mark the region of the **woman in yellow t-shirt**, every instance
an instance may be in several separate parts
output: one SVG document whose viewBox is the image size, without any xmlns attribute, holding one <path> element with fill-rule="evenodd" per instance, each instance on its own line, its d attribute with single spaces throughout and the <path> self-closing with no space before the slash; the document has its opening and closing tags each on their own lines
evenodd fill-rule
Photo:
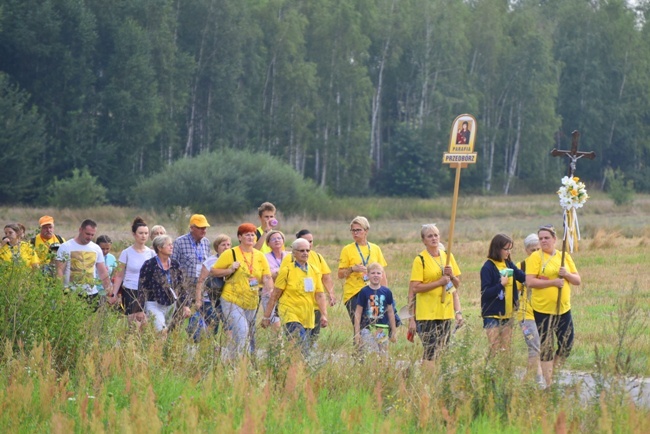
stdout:
<svg viewBox="0 0 650 434">
<path fill-rule="evenodd" d="M 250 353 L 255 350 L 255 322 L 260 299 L 260 288 L 270 294 L 273 290 L 273 282 L 269 265 L 265 255 L 254 247 L 256 241 L 255 226 L 250 223 L 243 223 L 238 228 L 237 235 L 240 245 L 222 253 L 212 267 L 211 275 L 226 278 L 221 296 L 221 307 L 224 319 L 233 334 L 228 348 L 229 356 L 242 355 L 248 342 Z"/>
<path fill-rule="evenodd" d="M 368 282 L 367 266 L 371 263 L 376 262 L 384 267 L 388 266 L 378 245 L 369 242 L 367 238 L 370 227 L 368 220 L 362 216 L 357 216 L 350 222 L 350 229 L 354 242 L 345 246 L 341 252 L 339 261 L 338 276 L 341 279 L 345 279 L 343 294 L 343 301 L 347 309 L 353 328 L 357 302 L 357 296 L 360 291 Z M 381 285 L 387 286 L 387 282 L 385 272 L 381 281 Z"/>
<path fill-rule="evenodd" d="M 459 277 L 461 272 L 452 253 L 447 266 L 447 253 L 441 248 L 439 231 L 435 224 L 422 225 L 421 238 L 425 248 L 413 261 L 409 289 L 409 334 L 417 333 L 422 341 L 424 349 L 423 358 L 424 362 L 431 363 L 448 342 L 451 334 L 452 319 L 455 319 L 457 327 L 461 326 L 463 322 L 460 300 L 457 289 L 460 285 Z M 442 298 L 443 290 L 447 292 L 443 303 Z"/>
<path fill-rule="evenodd" d="M 573 345 L 574 335 L 574 328 L 570 308 L 570 285 L 581 285 L 581 278 L 570 255 L 566 253 L 562 264 L 562 253 L 555 249 L 556 239 L 556 232 L 553 226 L 547 225 L 539 228 L 538 233 L 541 249 L 529 257 L 526 261 L 526 285 L 532 289 L 532 306 L 541 342 L 540 355 L 542 369 L 546 385 L 550 387 L 554 368 L 561 364 L 569 355 Z M 554 355 L 554 334 L 557 339 L 557 349 Z"/>
<path fill-rule="evenodd" d="M 40 261 L 32 245 L 28 242 L 22 241 L 22 236 L 23 230 L 19 224 L 11 223 L 4 226 L 4 236 L 0 243 L 0 260 L 24 267 L 32 267 L 34 270 L 38 268 Z"/>
</svg>

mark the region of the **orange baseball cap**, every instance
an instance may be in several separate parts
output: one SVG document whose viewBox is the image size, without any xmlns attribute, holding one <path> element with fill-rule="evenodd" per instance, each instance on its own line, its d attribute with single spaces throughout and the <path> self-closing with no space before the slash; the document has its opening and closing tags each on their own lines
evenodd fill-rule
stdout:
<svg viewBox="0 0 650 434">
<path fill-rule="evenodd" d="M 39 227 L 49 224 L 53 225 L 54 224 L 54 220 L 53 217 L 49 216 L 42 216 L 39 220 Z"/>
</svg>

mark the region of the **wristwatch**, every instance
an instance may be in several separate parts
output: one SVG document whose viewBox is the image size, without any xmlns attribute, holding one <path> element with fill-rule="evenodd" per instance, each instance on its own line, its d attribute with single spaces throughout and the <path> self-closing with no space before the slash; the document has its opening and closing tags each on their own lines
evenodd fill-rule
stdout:
<svg viewBox="0 0 650 434">
<path fill-rule="evenodd" d="M 455 315 L 462 315 L 462 311 L 460 310 L 456 311 L 455 310 Z"/>
</svg>

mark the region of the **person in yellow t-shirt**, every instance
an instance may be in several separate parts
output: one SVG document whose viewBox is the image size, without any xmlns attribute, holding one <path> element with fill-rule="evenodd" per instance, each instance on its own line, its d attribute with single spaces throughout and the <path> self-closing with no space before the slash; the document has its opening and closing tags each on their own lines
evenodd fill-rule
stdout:
<svg viewBox="0 0 650 434">
<path fill-rule="evenodd" d="M 54 218 L 46 215 L 41 217 L 39 220 L 40 233 L 31 239 L 31 244 L 33 245 L 42 266 L 48 266 L 55 257 L 59 246 L 67 240 L 54 232 Z"/>
<path fill-rule="evenodd" d="M 255 248 L 266 254 L 272 251 L 271 247 L 266 242 L 269 232 L 278 225 L 278 221 L 275 217 L 276 213 L 276 208 L 271 202 L 263 202 L 258 209 L 258 214 L 260 222 L 260 226 L 256 229 L 255 233 L 256 237 Z"/>
<path fill-rule="evenodd" d="M 266 308 L 261 326 L 265 328 L 269 326 L 274 304 L 278 303 L 278 312 L 286 334 L 299 345 L 303 354 L 307 354 L 310 344 L 310 330 L 314 328 L 315 322 L 314 307 L 318 306 L 321 313 L 320 326 L 324 328 L 328 325 L 327 314 L 327 305 L 321 280 L 321 272 L 316 266 L 309 262 L 310 245 L 307 240 L 300 238 L 292 242 L 292 255 L 295 261 L 282 265 L 275 281 L 275 287 L 269 303 Z"/>
<path fill-rule="evenodd" d="M 538 234 L 541 249 L 526 260 L 526 285 L 532 289 L 532 305 L 541 342 L 540 355 L 543 374 L 547 386 L 551 385 L 554 369 L 561 365 L 571 352 L 574 339 L 574 327 L 571 314 L 570 305 L 571 285 L 581 285 L 581 279 L 574 262 L 569 254 L 565 252 L 564 265 L 562 265 L 562 253 L 555 249 L 556 239 L 556 231 L 552 225 L 539 227 Z M 554 334 L 557 339 L 557 349 L 554 355 Z"/>
<path fill-rule="evenodd" d="M 448 344 L 451 333 L 452 320 L 455 319 L 457 328 L 463 324 L 461 305 L 457 289 L 461 282 L 459 277 L 461 272 L 452 253 L 447 266 L 447 253 L 440 248 L 440 233 L 435 224 L 427 224 L 422 226 L 421 233 L 421 239 L 426 248 L 414 259 L 412 267 L 409 288 L 409 334 L 417 333 L 422 341 L 424 349 L 423 362 L 432 363 L 444 347 Z M 442 300 L 442 291 L 447 291 L 444 304 Z"/>
<path fill-rule="evenodd" d="M 519 297 L 519 307 L 516 316 L 521 328 L 528 351 L 527 376 L 535 375 L 536 382 L 542 390 L 545 388 L 546 384 L 542 374 L 542 370 L 540 360 L 540 339 L 535 320 L 531 302 L 532 294 L 532 290 L 525 285 L 518 286 L 520 290 Z M 524 246 L 527 258 L 540 249 L 539 244 L 539 239 L 537 233 L 530 233 L 524 240 Z M 517 264 L 517 267 L 526 273 L 526 262 L 525 260 Z"/>
<path fill-rule="evenodd" d="M 367 267 L 370 263 L 376 262 L 386 268 L 387 264 L 380 248 L 375 244 L 369 242 L 367 238 L 370 227 L 368 220 L 362 216 L 357 216 L 350 222 L 350 229 L 354 242 L 345 246 L 342 250 L 340 254 L 338 273 L 339 279 L 345 279 L 343 291 L 343 300 L 349 315 L 352 326 L 354 327 L 354 321 L 357 303 L 357 295 L 363 287 L 367 285 L 368 280 Z M 385 272 L 381 281 L 381 286 L 387 286 L 387 282 Z"/>
<path fill-rule="evenodd" d="M 504 234 L 496 234 L 490 243 L 487 260 L 480 271 L 481 285 L 481 312 L 483 319 L 483 327 L 486 331 L 490 347 L 490 354 L 494 354 L 499 350 L 505 350 L 509 348 L 512 336 L 513 319 L 518 300 L 519 292 L 517 288 L 517 281 L 521 285 L 525 280 L 525 274 L 512 262 L 510 255 L 513 245 L 512 239 Z"/>
<path fill-rule="evenodd" d="M 11 223 L 4 226 L 4 235 L 0 243 L 0 260 L 5 262 L 12 263 L 17 266 L 37 269 L 39 266 L 39 259 L 31 244 L 21 240 L 21 236 L 22 230 L 19 224 Z"/>
<path fill-rule="evenodd" d="M 273 291 L 273 282 L 269 265 L 265 255 L 255 248 L 255 226 L 250 223 L 245 223 L 238 227 L 237 236 L 240 244 L 229 251 L 223 252 L 214 264 L 210 272 L 212 276 L 226 278 L 221 297 L 221 306 L 224 320 L 232 331 L 232 338 L 227 349 L 229 358 L 243 353 L 248 342 L 250 353 L 255 350 L 255 321 L 260 298 L 260 288 L 269 293 Z"/>
</svg>

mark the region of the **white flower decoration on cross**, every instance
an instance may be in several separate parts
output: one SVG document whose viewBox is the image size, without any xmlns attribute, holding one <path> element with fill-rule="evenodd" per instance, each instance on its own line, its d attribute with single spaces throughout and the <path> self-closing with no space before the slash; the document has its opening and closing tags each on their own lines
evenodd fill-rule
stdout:
<svg viewBox="0 0 650 434">
<path fill-rule="evenodd" d="M 557 192 L 561 206 L 564 212 L 564 238 L 568 241 L 571 253 L 574 249 L 574 243 L 577 251 L 580 234 L 577 213 L 577 209 L 583 207 L 589 197 L 584 183 L 577 177 L 572 177 L 566 176 L 562 178 L 562 185 Z"/>
</svg>

